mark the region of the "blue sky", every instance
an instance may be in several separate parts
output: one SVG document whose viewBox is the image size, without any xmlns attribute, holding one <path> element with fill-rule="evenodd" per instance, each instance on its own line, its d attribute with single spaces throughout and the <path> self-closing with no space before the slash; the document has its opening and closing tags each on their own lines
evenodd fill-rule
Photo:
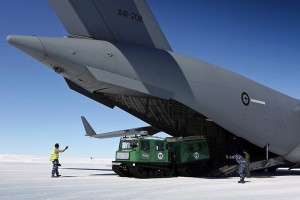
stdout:
<svg viewBox="0 0 300 200">
<path fill-rule="evenodd" d="M 6 43 L 5 38 L 10 34 L 47 36 L 52 37 L 62 37 L 68 34 L 46 0 L 34 0 L 28 1 L 10 0 L 1 3 L 0 12 L 0 56 L 1 60 L 0 85 L 1 94 L 0 99 L 0 154 L 28 154 L 44 156 L 49 155 L 55 143 L 59 142 L 62 146 L 69 145 L 70 149 L 64 153 L 65 157 L 92 157 L 113 158 L 119 138 L 100 140 L 86 137 L 81 121 L 80 116 L 85 116 L 97 132 L 105 132 L 143 126 L 147 124 L 118 109 L 110 109 L 79 94 L 69 89 L 63 78 L 30 57 Z M 300 72 L 300 1 L 294 0 L 198 0 L 176 1 L 166 0 L 162 1 L 154 0 L 148 0 L 149 5 L 174 51 L 212 63 L 247 77 L 271 88 L 300 100 L 299 76 Z"/>
</svg>

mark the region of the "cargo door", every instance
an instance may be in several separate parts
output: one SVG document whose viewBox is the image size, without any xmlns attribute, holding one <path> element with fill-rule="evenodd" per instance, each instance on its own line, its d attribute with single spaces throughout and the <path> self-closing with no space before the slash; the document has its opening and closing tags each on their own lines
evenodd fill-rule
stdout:
<svg viewBox="0 0 300 200">
<path fill-rule="evenodd" d="M 185 147 L 186 155 L 182 157 L 184 158 L 183 161 L 184 162 L 191 162 L 196 160 L 199 158 L 197 157 L 198 153 L 194 151 L 196 150 L 195 149 L 193 143 L 186 143 Z"/>
<path fill-rule="evenodd" d="M 144 161 L 149 160 L 151 159 L 150 142 L 147 140 L 142 140 L 140 141 L 141 145 L 140 158 L 140 159 Z"/>
<path fill-rule="evenodd" d="M 197 148 L 197 155 L 195 155 L 195 159 L 197 156 L 197 160 L 200 159 L 198 160 L 203 159 L 208 159 L 209 157 L 208 145 L 207 144 L 205 141 L 200 141 L 197 145 L 196 150 Z"/>
</svg>

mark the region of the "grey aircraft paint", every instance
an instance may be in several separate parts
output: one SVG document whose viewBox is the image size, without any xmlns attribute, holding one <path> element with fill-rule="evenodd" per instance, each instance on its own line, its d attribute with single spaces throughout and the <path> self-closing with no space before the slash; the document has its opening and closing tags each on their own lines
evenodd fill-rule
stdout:
<svg viewBox="0 0 300 200">
<path fill-rule="evenodd" d="M 263 147 L 268 144 L 271 152 L 282 156 L 289 161 L 295 163 L 300 162 L 300 111 L 300 101 L 283 94 L 237 74 L 200 60 L 181 55 L 172 51 L 168 43 L 155 20 L 145 1 L 125 0 L 106 1 L 102 0 L 85 1 L 65 0 L 49 0 L 70 34 L 70 38 L 53 38 L 30 36 L 17 36 L 11 35 L 7 37 L 7 42 L 48 66 L 68 80 L 92 94 L 96 92 L 111 94 L 118 94 L 139 97 L 150 97 L 168 100 L 172 99 L 200 113 L 235 135 L 245 139 L 259 147 Z M 129 37 L 130 33 L 118 32 L 119 26 L 124 27 L 133 27 L 146 37 L 138 38 L 136 42 Z M 99 27 L 94 26 L 90 19 L 95 14 L 103 24 Z M 94 1 L 96 9 L 87 14 L 85 7 L 90 8 Z M 118 13 L 113 17 L 111 11 L 117 7 Z M 128 10 L 134 13 L 133 20 L 128 14 Z M 79 21 L 78 25 L 69 19 L 71 18 Z M 64 14 L 63 10 L 68 10 Z"/>
<path fill-rule="evenodd" d="M 117 131 L 105 133 L 101 133 L 97 134 L 93 129 L 85 118 L 86 117 L 81 116 L 82 121 L 86 132 L 86 136 L 92 137 L 100 139 L 109 138 L 126 136 L 143 135 L 153 135 L 159 132 L 161 131 L 150 126 L 142 127 L 131 129 Z"/>
</svg>

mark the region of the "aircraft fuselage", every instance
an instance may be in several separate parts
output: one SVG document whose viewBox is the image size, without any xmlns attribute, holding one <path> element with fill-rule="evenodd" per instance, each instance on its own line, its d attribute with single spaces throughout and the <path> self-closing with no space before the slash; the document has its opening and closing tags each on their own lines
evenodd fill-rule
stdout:
<svg viewBox="0 0 300 200">
<path fill-rule="evenodd" d="M 8 36 L 8 42 L 57 71 L 66 78 L 86 89 L 90 92 L 115 93 L 136 96 L 148 96 L 166 99 L 173 99 L 200 113 L 235 135 L 245 139 L 261 148 L 269 143 L 269 150 L 275 154 L 282 155 L 290 162 L 300 162 L 300 150 L 297 146 L 300 142 L 300 130 L 299 101 L 278 92 L 249 79 L 206 62 L 164 50 L 120 43 L 113 43 L 99 40 L 70 38 L 49 38 L 30 36 Z"/>
</svg>

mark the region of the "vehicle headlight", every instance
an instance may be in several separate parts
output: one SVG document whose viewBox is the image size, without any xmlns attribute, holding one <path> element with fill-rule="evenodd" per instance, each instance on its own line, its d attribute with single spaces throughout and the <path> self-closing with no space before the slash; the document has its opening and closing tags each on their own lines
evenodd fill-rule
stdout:
<svg viewBox="0 0 300 200">
<path fill-rule="evenodd" d="M 116 159 L 129 159 L 129 152 L 117 152 L 116 157 Z"/>
</svg>

